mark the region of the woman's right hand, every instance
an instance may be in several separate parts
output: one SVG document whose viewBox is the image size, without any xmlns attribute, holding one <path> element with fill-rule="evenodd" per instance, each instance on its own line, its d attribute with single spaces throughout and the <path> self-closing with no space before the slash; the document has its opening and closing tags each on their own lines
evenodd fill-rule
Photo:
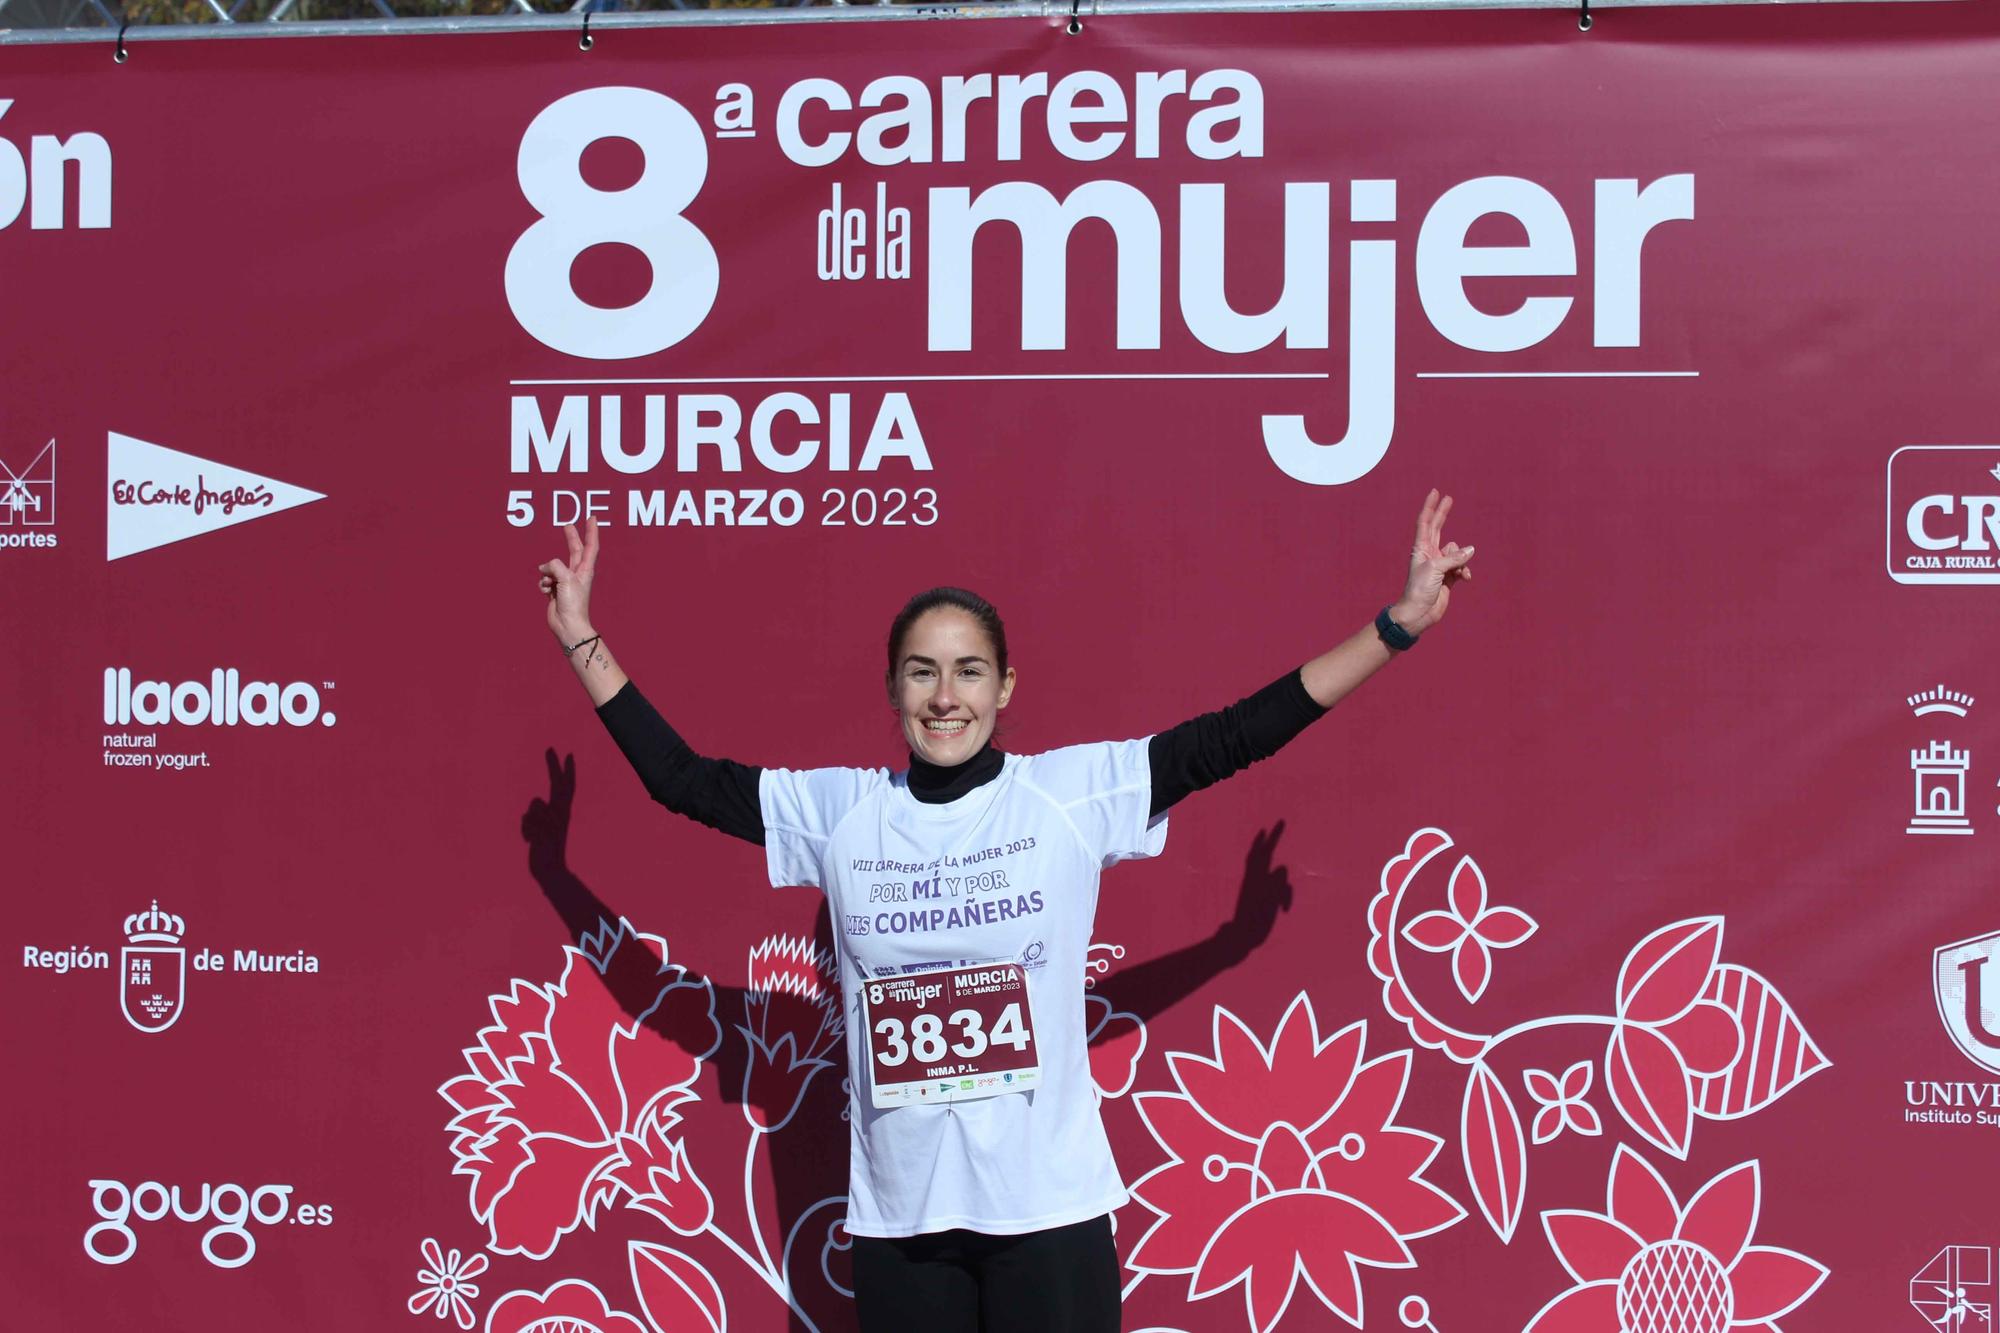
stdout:
<svg viewBox="0 0 2000 1333">
<path fill-rule="evenodd" d="M 547 624 L 557 640 L 566 647 L 593 636 L 589 605 L 598 547 L 598 531 L 594 520 L 586 520 L 581 537 L 575 526 L 566 524 L 563 529 L 568 549 L 568 560 L 554 559 L 539 566 L 541 590 L 547 598 Z"/>
</svg>

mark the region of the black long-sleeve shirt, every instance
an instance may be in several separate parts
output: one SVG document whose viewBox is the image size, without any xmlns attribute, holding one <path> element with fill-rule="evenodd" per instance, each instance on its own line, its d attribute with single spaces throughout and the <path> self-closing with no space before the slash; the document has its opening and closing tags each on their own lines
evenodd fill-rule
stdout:
<svg viewBox="0 0 2000 1333">
<path fill-rule="evenodd" d="M 761 846 L 766 841 L 759 793 L 760 767 L 699 755 L 683 740 L 633 684 L 629 683 L 598 709 L 598 715 L 654 799 L 672 811 Z M 1276 752 L 1326 711 L 1306 692 L 1299 672 L 1294 671 L 1221 711 L 1202 714 L 1150 738 L 1151 813 L 1156 817 L 1190 794 L 1211 785 Z M 912 755 L 908 783 L 911 796 L 925 803 L 946 803 L 992 780 L 1003 769 L 1004 755 L 990 744 L 960 766 L 938 767 Z"/>
</svg>

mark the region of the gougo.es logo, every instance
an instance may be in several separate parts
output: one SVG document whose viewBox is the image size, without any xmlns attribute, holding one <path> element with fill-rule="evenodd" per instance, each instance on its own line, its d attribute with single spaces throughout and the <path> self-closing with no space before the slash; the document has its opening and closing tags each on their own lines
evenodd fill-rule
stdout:
<svg viewBox="0 0 2000 1333">
<path fill-rule="evenodd" d="M 113 1179 L 90 1180 L 93 1210 L 100 1220 L 85 1232 L 82 1245 L 91 1259 L 106 1265 L 124 1264 L 136 1254 L 140 1243 L 133 1223 L 152 1223 L 172 1219 L 191 1224 L 212 1221 L 202 1238 L 201 1251 L 210 1264 L 227 1269 L 241 1268 L 254 1257 L 258 1245 L 250 1225 L 271 1226 L 289 1219 L 300 1225 L 330 1225 L 333 1217 L 332 1205 L 301 1204 L 294 1209 L 291 1197 L 294 1185 L 264 1185 L 253 1190 L 231 1183 L 186 1188 L 148 1180 L 133 1187 Z"/>
</svg>

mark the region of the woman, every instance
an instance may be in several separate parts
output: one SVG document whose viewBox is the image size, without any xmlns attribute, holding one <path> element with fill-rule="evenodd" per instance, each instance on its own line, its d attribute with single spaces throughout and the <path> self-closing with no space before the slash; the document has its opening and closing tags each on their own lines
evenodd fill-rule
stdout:
<svg viewBox="0 0 2000 1333">
<path fill-rule="evenodd" d="M 1441 540 L 1452 501 L 1432 490 L 1423 505 L 1402 597 L 1342 643 L 1235 705 L 1143 740 L 1079 745 L 1028 757 L 1002 753 L 989 742 L 1016 685 L 1002 622 L 988 602 L 959 588 L 936 588 L 912 598 L 890 628 L 885 685 L 911 754 L 908 769 L 769 770 L 696 755 L 629 682 L 592 624 L 589 600 L 599 546 L 595 527 L 565 527 L 569 556 L 540 566 L 548 624 L 614 738 L 655 798 L 673 810 L 765 847 L 772 885 L 817 885 L 827 894 L 835 932 L 853 1092 L 849 1212 L 858 1313 L 863 1330 L 976 1329 L 989 1333 L 1099 1333 L 1119 1327 L 1119 1275 L 1108 1215 L 1127 1199 L 1096 1109 L 1079 996 L 1102 867 L 1161 851 L 1172 804 L 1274 752 L 1440 620 L 1474 550 Z"/>
</svg>

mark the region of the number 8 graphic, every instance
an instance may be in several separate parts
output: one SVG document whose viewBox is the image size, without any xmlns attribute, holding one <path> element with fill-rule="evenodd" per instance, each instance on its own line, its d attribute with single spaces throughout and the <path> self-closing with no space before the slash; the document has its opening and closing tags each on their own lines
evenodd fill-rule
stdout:
<svg viewBox="0 0 2000 1333">
<path fill-rule="evenodd" d="M 676 101 L 649 89 L 605 86 L 573 93 L 545 107 L 524 132 L 516 165 L 520 188 L 540 216 L 516 241 L 506 262 L 504 280 L 508 302 L 521 326 L 541 343 L 572 356 L 606 360 L 646 356 L 674 345 L 698 328 L 715 302 L 719 284 L 719 264 L 710 240 L 680 213 L 692 203 L 706 178 L 707 150 L 698 121 Z M 644 253 L 653 275 L 645 296 L 629 307 L 610 309 L 590 305 L 577 296 L 570 281 L 572 263 L 587 247 L 620 242 Z M 584 181 L 580 168 L 582 153 L 599 139 L 625 137 L 640 147 L 645 163 L 639 179 L 622 190 L 599 190 Z"/>
</svg>

